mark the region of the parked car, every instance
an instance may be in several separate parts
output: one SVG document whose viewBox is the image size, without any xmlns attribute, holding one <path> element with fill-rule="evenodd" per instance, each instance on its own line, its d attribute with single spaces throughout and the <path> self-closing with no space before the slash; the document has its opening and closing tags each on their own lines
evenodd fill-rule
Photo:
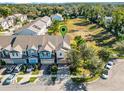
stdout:
<svg viewBox="0 0 124 93">
<path fill-rule="evenodd" d="M 105 68 L 110 69 L 112 67 L 113 63 L 114 62 L 110 61 L 106 64 Z"/>
<path fill-rule="evenodd" d="M 108 74 L 108 70 L 104 70 L 101 77 L 104 79 L 108 79 L 109 75 Z"/>
<path fill-rule="evenodd" d="M 26 71 L 28 73 L 29 73 L 33 70 L 34 70 L 33 66 L 32 65 L 28 65 Z"/>
<path fill-rule="evenodd" d="M 16 74 L 11 74 L 3 83 L 2 85 L 10 85 L 14 79 L 15 75 Z"/>
<path fill-rule="evenodd" d="M 11 66 L 9 67 L 5 70 L 6 75 L 7 74 L 11 74 L 15 68 L 15 66 Z"/>
<path fill-rule="evenodd" d="M 16 66 L 14 70 L 14 73 L 18 73 L 21 69 L 22 68 L 22 64 L 20 64 Z"/>
<path fill-rule="evenodd" d="M 51 71 L 51 65 L 48 65 L 45 69 L 44 75 L 45 74 L 50 75 Z"/>
</svg>

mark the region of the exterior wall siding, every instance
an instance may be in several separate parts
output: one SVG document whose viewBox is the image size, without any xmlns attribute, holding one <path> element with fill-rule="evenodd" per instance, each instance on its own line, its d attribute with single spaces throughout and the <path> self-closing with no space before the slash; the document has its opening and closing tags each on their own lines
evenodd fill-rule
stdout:
<svg viewBox="0 0 124 93">
<path fill-rule="evenodd" d="M 27 64 L 27 60 L 25 59 L 12 59 L 14 64 Z"/>
</svg>

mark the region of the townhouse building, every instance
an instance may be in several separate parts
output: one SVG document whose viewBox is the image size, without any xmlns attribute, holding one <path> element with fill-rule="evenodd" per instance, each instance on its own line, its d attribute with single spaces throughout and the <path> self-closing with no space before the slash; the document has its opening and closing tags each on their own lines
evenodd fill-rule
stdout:
<svg viewBox="0 0 124 93">
<path fill-rule="evenodd" d="M 39 62 L 42 64 L 51 64 L 55 63 L 59 64 L 66 63 L 65 58 L 66 60 L 66 55 L 68 51 L 70 48 L 70 41 L 68 37 L 65 37 L 64 39 L 60 36 L 53 36 L 45 35 L 41 35 L 39 36 L 1 36 L 0 39 L 0 59 L 5 61 L 8 64 L 35 64 Z"/>
<path fill-rule="evenodd" d="M 14 16 L 20 20 L 22 22 L 26 21 L 27 19 L 27 15 L 21 14 L 16 14 L 12 15 Z"/>
</svg>

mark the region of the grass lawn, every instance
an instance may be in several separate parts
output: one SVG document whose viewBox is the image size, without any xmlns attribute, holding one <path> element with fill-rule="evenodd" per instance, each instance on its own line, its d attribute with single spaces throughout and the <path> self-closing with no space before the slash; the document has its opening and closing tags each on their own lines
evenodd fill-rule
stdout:
<svg viewBox="0 0 124 93">
<path fill-rule="evenodd" d="M 32 83 L 38 78 L 36 77 L 31 77 L 29 80 L 30 83 Z"/>
<path fill-rule="evenodd" d="M 100 78 L 100 75 L 96 74 L 93 78 L 90 78 L 90 77 L 86 79 L 86 82 L 91 82 L 96 80 Z"/>
<path fill-rule="evenodd" d="M 21 81 L 23 78 L 24 77 L 17 77 L 17 83 Z"/>
<path fill-rule="evenodd" d="M 38 75 L 40 71 L 41 70 L 34 70 L 36 71 L 32 71 L 32 75 Z"/>
<path fill-rule="evenodd" d="M 70 31 L 66 34 L 70 36 L 71 40 L 75 37 L 75 36 L 80 35 L 85 39 L 89 38 L 88 37 L 88 36 L 97 34 L 98 33 L 102 30 L 104 29 L 102 28 L 96 28 L 96 24 L 89 24 L 89 22 L 85 19 L 76 18 L 74 19 L 68 19 L 66 23 L 67 26 L 69 30 Z"/>
<path fill-rule="evenodd" d="M 21 73 L 20 71 L 18 75 L 24 75 L 25 73 L 21 71 Z"/>
<path fill-rule="evenodd" d="M 83 38 L 88 42 L 93 45 L 96 45 L 101 47 L 102 45 L 102 47 L 106 46 L 110 46 L 111 48 L 111 46 L 115 41 L 115 37 L 112 36 L 110 32 L 105 31 L 102 27 L 98 27 L 96 24 L 92 24 L 87 21 L 86 19 L 82 18 L 76 18 L 74 19 L 68 19 L 66 23 L 67 26 L 69 31 L 68 30 L 67 36 L 68 34 L 72 43 L 74 38 L 74 37 L 78 35 L 81 35 L 82 37 Z"/>
<path fill-rule="evenodd" d="M 0 77 L 0 80 L 2 80 L 2 77 Z"/>
</svg>

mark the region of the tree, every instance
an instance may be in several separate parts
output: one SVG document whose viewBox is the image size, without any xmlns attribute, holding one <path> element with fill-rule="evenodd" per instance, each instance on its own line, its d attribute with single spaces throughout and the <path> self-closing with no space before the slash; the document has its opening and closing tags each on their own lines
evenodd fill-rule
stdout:
<svg viewBox="0 0 124 93">
<path fill-rule="evenodd" d="M 58 70 L 58 68 L 56 64 L 54 64 L 53 66 L 52 64 L 50 71 L 51 71 L 51 75 L 56 75 Z M 51 78 L 53 82 L 53 84 L 55 84 L 56 76 L 52 76 Z"/>
<path fill-rule="evenodd" d="M 109 50 L 105 48 L 103 48 L 98 52 L 99 58 L 101 58 L 106 64 L 108 62 L 111 56 L 111 54 Z"/>
<path fill-rule="evenodd" d="M 85 40 L 80 36 L 76 36 L 74 39 L 77 45 L 78 48 L 79 46 L 85 43 Z"/>
<path fill-rule="evenodd" d="M 11 10 L 10 8 L 3 6 L 5 7 L 0 7 L 0 14 L 4 17 L 6 17 L 10 15 L 11 13 L 12 15 Z"/>
<path fill-rule="evenodd" d="M 124 23 L 124 8 L 116 8 L 112 13 L 112 18 L 113 18 L 111 23 L 109 27 L 108 28 L 112 33 L 112 34 L 118 38 L 123 34 L 124 34 L 124 29 L 123 31 Z"/>
<path fill-rule="evenodd" d="M 119 41 L 114 44 L 113 47 L 116 51 L 118 51 L 120 55 L 124 55 L 124 39 L 123 41 Z"/>
<path fill-rule="evenodd" d="M 55 34 L 56 35 L 59 31 L 59 26 L 63 24 L 62 22 L 55 20 L 53 20 L 52 26 L 49 28 L 48 33 L 49 34 Z"/>
<path fill-rule="evenodd" d="M 73 81 L 80 82 L 84 82 L 86 79 L 85 75 L 83 75 L 83 69 L 86 69 L 90 71 L 91 72 L 91 76 L 93 77 L 97 74 L 100 74 L 102 71 L 102 66 L 103 62 L 99 59 L 99 57 L 96 52 L 96 50 L 91 47 L 87 46 L 89 45 L 84 44 L 80 46 L 78 50 L 74 49 L 69 52 L 67 56 L 68 58 L 68 62 L 70 62 L 71 66 L 70 65 L 70 70 L 71 74 L 79 77 L 73 78 L 72 79 Z M 84 77 L 81 77 L 79 76 L 83 76 Z"/>
<path fill-rule="evenodd" d="M 87 46 L 89 45 L 85 44 L 83 45 L 81 45 L 80 48 L 80 52 L 81 58 L 85 61 L 92 58 L 95 54 L 95 50 Z"/>
<path fill-rule="evenodd" d="M 71 63 L 72 66 L 75 67 L 81 64 L 79 64 L 80 60 L 80 55 L 78 50 L 74 49 L 72 51 L 71 49 L 67 55 L 67 60 L 70 64 Z"/>
</svg>

